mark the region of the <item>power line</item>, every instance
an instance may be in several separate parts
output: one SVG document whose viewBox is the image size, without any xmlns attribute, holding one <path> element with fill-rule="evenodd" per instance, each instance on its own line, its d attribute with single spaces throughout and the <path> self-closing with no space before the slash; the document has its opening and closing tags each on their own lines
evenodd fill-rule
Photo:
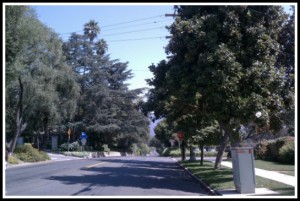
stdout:
<svg viewBox="0 0 300 201">
<path fill-rule="evenodd" d="M 149 19 L 151 19 L 159 17 L 163 17 L 165 15 L 160 15 L 156 16 L 145 18 L 135 20 L 124 22 L 119 23 L 110 25 L 102 26 L 102 28 L 107 27 L 116 26 L 121 24 L 125 24 L 134 22 L 141 21 Z"/>
<path fill-rule="evenodd" d="M 162 22 L 168 21 L 171 19 L 166 19 L 168 20 L 153 21 L 154 22 L 144 23 L 134 25 L 121 27 L 117 28 L 109 29 L 104 29 L 104 30 L 100 27 L 102 31 L 109 31 L 113 30 L 124 29 L 132 27 L 143 26 L 143 25 L 154 24 Z"/>
<path fill-rule="evenodd" d="M 157 37 L 153 37 L 147 38 L 142 38 L 128 39 L 118 40 L 106 41 L 109 42 L 124 42 L 122 41 L 126 42 L 124 41 L 130 41 L 145 40 L 156 39 L 160 38 L 160 39 L 164 38 L 165 40 L 165 36 L 161 36 Z"/>
<path fill-rule="evenodd" d="M 157 16 L 156 16 L 145 18 L 135 20 L 122 22 L 120 23 L 113 24 L 100 27 L 101 28 L 116 26 L 126 24 L 135 22 L 140 21 L 151 19 L 165 16 L 163 15 L 159 15 Z M 76 30 L 78 31 L 75 31 L 64 33 L 59 34 L 62 35 L 74 33 L 80 32 L 83 30 Z"/>
<path fill-rule="evenodd" d="M 111 34 L 103 35 L 102 37 L 112 36 L 115 35 L 124 34 L 138 32 L 146 31 L 151 30 L 160 29 L 165 27 L 158 27 L 156 28 L 152 28 L 144 29 L 133 31 L 123 32 Z"/>
</svg>

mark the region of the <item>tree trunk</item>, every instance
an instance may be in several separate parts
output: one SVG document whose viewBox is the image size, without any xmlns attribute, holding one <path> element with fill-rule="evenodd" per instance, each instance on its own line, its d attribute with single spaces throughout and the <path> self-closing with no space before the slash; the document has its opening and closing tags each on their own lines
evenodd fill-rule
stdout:
<svg viewBox="0 0 300 201">
<path fill-rule="evenodd" d="M 225 151 L 226 147 L 227 143 L 228 145 L 229 138 L 229 134 L 230 133 L 226 132 L 225 133 L 224 126 L 226 124 L 219 122 L 220 128 L 221 133 L 224 133 L 224 135 L 222 136 L 218 152 L 216 158 L 214 169 L 220 169 L 221 167 L 221 163 L 224 151 Z"/>
<path fill-rule="evenodd" d="M 221 163 L 224 151 L 225 151 L 226 145 L 227 145 L 229 140 L 229 136 L 225 134 L 223 137 L 222 137 L 220 145 L 216 158 L 214 169 L 220 169 L 221 167 Z"/>
<path fill-rule="evenodd" d="M 43 122 L 44 131 L 43 140 L 42 149 L 45 149 L 43 150 L 47 149 L 47 147 L 49 136 L 49 131 L 48 126 L 49 120 L 48 115 L 45 115 L 45 119 L 44 117 Z"/>
<path fill-rule="evenodd" d="M 199 146 L 201 153 L 200 165 L 203 166 L 204 152 L 204 146 L 201 142 L 199 145 Z"/>
<path fill-rule="evenodd" d="M 183 162 L 186 158 L 185 153 L 186 155 L 186 144 L 184 140 L 182 140 L 181 145 L 181 159 Z"/>
<path fill-rule="evenodd" d="M 192 161 L 196 161 L 195 149 L 191 144 L 190 147 L 190 159 L 188 160 Z"/>
<path fill-rule="evenodd" d="M 16 110 L 16 121 L 15 119 L 16 125 L 16 129 L 15 134 L 12 139 L 10 143 L 10 152 L 13 152 L 17 142 L 18 137 L 20 137 L 20 136 L 27 126 L 27 123 L 23 123 L 22 117 L 23 109 L 23 84 L 21 80 L 21 77 L 19 77 L 19 83 L 20 93 L 18 102 Z"/>
<path fill-rule="evenodd" d="M 12 139 L 10 143 L 10 152 L 13 152 L 15 147 L 16 147 L 16 145 L 18 137 L 20 137 L 21 133 L 23 132 L 27 125 L 26 123 L 24 124 L 22 124 L 22 118 L 19 117 L 20 115 L 19 109 L 17 112 L 16 119 L 16 129 L 15 134 Z"/>
</svg>

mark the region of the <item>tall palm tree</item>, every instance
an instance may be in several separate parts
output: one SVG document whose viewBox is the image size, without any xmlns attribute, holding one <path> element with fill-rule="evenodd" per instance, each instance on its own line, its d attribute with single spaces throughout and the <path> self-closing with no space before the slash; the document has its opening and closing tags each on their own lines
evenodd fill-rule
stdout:
<svg viewBox="0 0 300 201">
<path fill-rule="evenodd" d="M 108 46 L 105 40 L 102 39 L 100 40 L 99 41 L 95 43 L 96 53 L 100 55 L 104 55 L 108 48 Z"/>
<path fill-rule="evenodd" d="M 98 22 L 97 22 L 94 20 L 90 20 L 89 22 L 84 25 L 84 35 L 87 35 L 92 43 L 93 39 L 94 40 L 100 32 L 100 27 L 98 26 Z"/>
</svg>

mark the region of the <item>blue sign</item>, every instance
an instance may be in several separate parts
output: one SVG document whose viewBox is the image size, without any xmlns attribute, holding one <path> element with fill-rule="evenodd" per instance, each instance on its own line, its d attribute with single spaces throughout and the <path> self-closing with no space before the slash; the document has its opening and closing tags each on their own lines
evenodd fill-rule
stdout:
<svg viewBox="0 0 300 201">
<path fill-rule="evenodd" d="M 82 139 L 87 139 L 87 136 L 85 132 L 82 132 L 81 136 L 79 137 Z"/>
</svg>

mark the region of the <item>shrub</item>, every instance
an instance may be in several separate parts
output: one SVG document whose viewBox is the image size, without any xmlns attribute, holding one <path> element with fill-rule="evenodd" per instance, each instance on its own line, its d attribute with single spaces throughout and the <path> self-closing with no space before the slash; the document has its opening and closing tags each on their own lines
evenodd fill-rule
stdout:
<svg viewBox="0 0 300 201">
<path fill-rule="evenodd" d="M 81 146 L 79 145 L 78 141 L 75 141 L 75 142 L 68 144 L 70 143 L 65 143 L 60 145 L 59 150 L 62 151 L 79 151 L 81 150 Z"/>
<path fill-rule="evenodd" d="M 11 164 L 18 164 L 19 163 L 18 158 L 15 157 L 11 155 L 9 156 L 8 157 L 8 163 Z"/>
<path fill-rule="evenodd" d="M 158 148 L 156 148 L 157 153 L 158 153 L 161 157 L 164 150 L 164 148 L 162 147 Z"/>
<path fill-rule="evenodd" d="M 266 158 L 268 160 L 275 161 L 279 161 L 280 153 L 279 155 L 279 150 L 286 144 L 292 142 L 294 142 L 294 138 L 292 137 L 280 137 L 275 140 L 271 140 L 268 145 L 268 150 Z"/>
<path fill-rule="evenodd" d="M 164 156 L 170 156 L 170 148 L 166 148 L 162 151 L 161 155 Z"/>
<path fill-rule="evenodd" d="M 257 144 L 254 150 L 255 159 L 258 160 L 265 160 L 266 153 L 268 149 L 267 150 L 268 141 L 266 141 L 264 140 Z"/>
<path fill-rule="evenodd" d="M 287 144 L 294 143 L 294 138 L 292 137 L 282 137 L 274 140 L 263 141 L 256 145 L 254 154 L 255 152 L 255 157 L 256 159 L 267 160 L 278 162 L 279 162 L 286 159 L 282 159 L 282 157 L 280 153 L 280 149 Z M 291 145 L 287 146 L 290 147 Z"/>
<path fill-rule="evenodd" d="M 151 148 L 147 147 L 149 146 L 143 143 L 142 143 L 138 145 L 140 151 L 140 155 L 143 155 L 144 156 L 150 153 L 151 150 L 149 149 Z"/>
<path fill-rule="evenodd" d="M 151 150 L 150 149 L 147 144 L 143 143 L 137 144 L 136 143 L 132 144 L 129 148 L 129 152 L 133 154 L 138 156 L 141 155 L 145 156 L 145 155 L 149 154 Z"/>
<path fill-rule="evenodd" d="M 179 148 L 165 148 L 162 153 L 162 156 L 171 156 L 176 157 L 180 156 L 180 155 L 181 152 Z"/>
<path fill-rule="evenodd" d="M 128 150 L 129 152 L 135 155 L 139 155 L 139 152 L 137 144 L 135 144 L 135 143 L 131 145 Z"/>
<path fill-rule="evenodd" d="M 181 155 L 181 150 L 178 148 L 173 147 L 171 148 L 166 148 L 163 150 L 161 155 L 164 156 L 180 157 Z M 186 150 L 186 156 L 189 156 L 190 153 L 188 147 Z"/>
<path fill-rule="evenodd" d="M 169 151 L 170 155 L 170 156 L 175 157 L 180 157 L 181 155 L 181 150 L 177 148 L 173 149 L 175 148 L 170 148 L 170 153 Z M 190 154 L 189 153 L 186 149 L 186 154 Z"/>
<path fill-rule="evenodd" d="M 294 142 L 288 141 L 290 142 L 288 142 L 279 149 L 279 161 L 283 163 L 292 164 L 294 164 L 295 160 L 294 162 L 295 156 L 295 146 Z"/>
<path fill-rule="evenodd" d="M 104 152 L 110 152 L 110 147 L 109 149 L 107 144 L 103 144 L 102 147 Z"/>
<path fill-rule="evenodd" d="M 33 148 L 31 144 L 27 143 L 25 143 L 24 146 L 18 148 L 15 153 L 18 159 L 25 162 L 35 162 L 49 160 L 50 158 L 46 153 L 42 151 L 38 151 L 37 149 Z"/>
<path fill-rule="evenodd" d="M 204 152 L 204 156 L 207 157 L 212 157 L 217 156 L 217 153 L 219 152 L 213 151 L 211 152 Z M 223 157 L 226 157 L 227 156 L 227 152 L 224 152 L 223 155 Z"/>
<path fill-rule="evenodd" d="M 276 140 L 269 140 L 267 143 L 267 151 L 265 153 L 264 159 L 267 160 L 272 161 L 276 161 L 278 154 L 277 145 Z"/>
</svg>

